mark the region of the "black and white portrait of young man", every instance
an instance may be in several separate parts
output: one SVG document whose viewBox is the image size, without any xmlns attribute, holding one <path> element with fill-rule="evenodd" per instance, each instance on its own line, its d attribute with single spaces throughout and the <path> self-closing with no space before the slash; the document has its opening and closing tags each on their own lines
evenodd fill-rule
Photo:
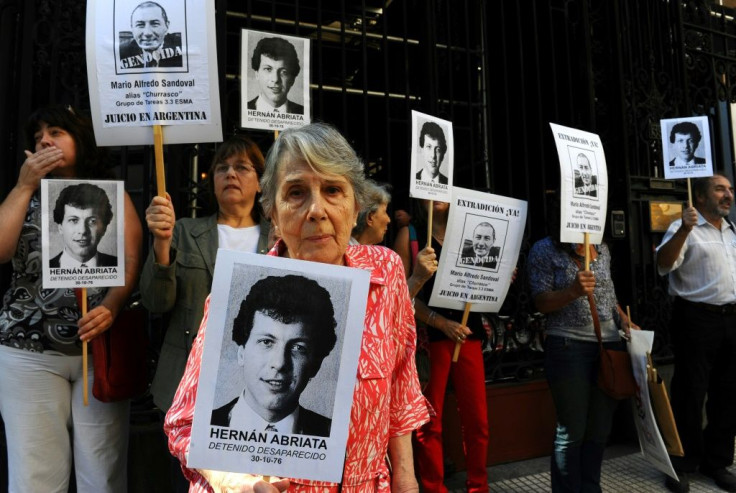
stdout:
<svg viewBox="0 0 736 493">
<path fill-rule="evenodd" d="M 48 179 L 41 182 L 41 198 L 44 205 L 41 218 L 42 236 L 43 279 L 45 288 L 85 287 L 100 287 L 122 285 L 124 281 L 124 219 L 123 204 L 124 190 L 122 181 L 92 180 L 58 180 Z"/>
<path fill-rule="evenodd" d="M 211 425 L 276 432 L 284 434 L 300 434 L 326 437 L 330 435 L 331 419 L 301 405 L 300 398 L 310 380 L 316 376 L 324 360 L 334 348 L 337 338 L 335 330 L 336 324 L 330 293 L 315 280 L 299 275 L 268 276 L 255 283 L 237 309 L 232 328 L 232 339 L 237 345 L 237 364 L 243 376 L 244 386 L 238 396 L 212 411 Z"/>
<path fill-rule="evenodd" d="M 308 39 L 266 32 L 242 30 L 241 79 L 241 109 L 242 127 L 276 130 L 308 124 L 310 120 L 310 98 L 309 84 L 310 70 L 309 57 L 310 43 Z"/>
</svg>

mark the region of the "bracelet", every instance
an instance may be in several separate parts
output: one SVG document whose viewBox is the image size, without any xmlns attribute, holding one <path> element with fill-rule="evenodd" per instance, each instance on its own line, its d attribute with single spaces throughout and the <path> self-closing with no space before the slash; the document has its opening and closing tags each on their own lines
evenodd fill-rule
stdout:
<svg viewBox="0 0 736 493">
<path fill-rule="evenodd" d="M 427 323 L 430 326 L 434 327 L 434 321 L 437 314 L 435 311 L 431 311 L 431 312 L 428 318 Z"/>
</svg>

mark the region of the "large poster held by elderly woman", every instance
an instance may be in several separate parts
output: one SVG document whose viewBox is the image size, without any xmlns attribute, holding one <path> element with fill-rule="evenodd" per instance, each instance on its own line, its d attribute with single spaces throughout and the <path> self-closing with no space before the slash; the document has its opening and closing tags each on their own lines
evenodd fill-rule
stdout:
<svg viewBox="0 0 736 493">
<path fill-rule="evenodd" d="M 191 443 L 187 467 L 337 482 L 341 481 L 356 372 L 360 352 L 370 274 L 364 270 L 276 257 L 267 257 L 219 249 L 217 257 L 192 428 Z"/>
</svg>

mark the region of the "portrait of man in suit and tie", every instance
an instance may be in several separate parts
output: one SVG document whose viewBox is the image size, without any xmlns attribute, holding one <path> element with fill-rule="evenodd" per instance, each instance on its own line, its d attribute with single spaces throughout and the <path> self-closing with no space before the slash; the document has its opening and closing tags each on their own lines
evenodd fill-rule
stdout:
<svg viewBox="0 0 736 493">
<path fill-rule="evenodd" d="M 302 105 L 288 99 L 288 94 L 301 70 L 299 59 L 294 45 L 285 39 L 278 37 L 266 37 L 258 41 L 252 55 L 250 62 L 260 92 L 256 97 L 248 101 L 247 106 L 248 110 L 257 110 L 265 112 L 276 112 L 296 114 L 304 114 L 304 109 Z"/>
<path fill-rule="evenodd" d="M 671 144 L 671 150 L 670 155 L 674 157 L 669 162 L 669 166 L 682 166 L 691 167 L 699 164 L 701 165 L 706 163 L 706 158 L 694 156 L 702 139 L 702 135 L 697 125 L 692 122 L 686 121 L 684 122 L 679 122 L 672 126 L 669 139 Z"/>
<path fill-rule="evenodd" d="M 128 69 L 182 67 L 183 63 L 182 37 L 180 32 L 169 33 L 170 23 L 166 10 L 159 3 L 152 1 L 144 1 L 136 6 L 133 10 L 130 17 L 130 31 L 120 31 L 119 36 L 119 69 L 124 70 Z"/>
<path fill-rule="evenodd" d="M 463 240 L 463 247 L 461 253 L 461 264 L 465 266 L 470 266 L 494 269 L 497 267 L 500 254 L 500 246 L 495 246 L 496 240 L 496 234 L 495 229 L 490 222 L 485 221 L 478 224 L 473 230 L 471 237 Z"/>
<path fill-rule="evenodd" d="M 300 398 L 307 384 L 319 371 L 323 361 L 331 352 L 337 341 L 334 309 L 329 292 L 316 281 L 299 275 L 265 277 L 254 284 L 241 303 L 233 322 L 232 339 L 237 345 L 237 364 L 243 370 L 244 387 L 238 397 L 212 411 L 210 425 L 291 434 L 312 435 L 326 437 L 330 435 L 331 419 L 300 405 Z"/>
<path fill-rule="evenodd" d="M 50 268 L 100 267 L 118 266 L 118 257 L 98 251 L 98 245 L 105 234 L 113 216 L 113 211 L 108 195 L 102 188 L 90 183 L 80 183 L 63 188 L 57 198 L 53 212 L 53 219 L 63 240 L 64 249 L 49 261 Z"/>
<path fill-rule="evenodd" d="M 419 156 L 416 167 L 420 168 L 416 173 L 415 177 L 417 180 L 442 184 L 448 184 L 448 178 L 439 171 L 447 151 L 447 142 L 444 132 L 438 123 L 427 121 L 422 125 L 419 138 Z"/>
</svg>

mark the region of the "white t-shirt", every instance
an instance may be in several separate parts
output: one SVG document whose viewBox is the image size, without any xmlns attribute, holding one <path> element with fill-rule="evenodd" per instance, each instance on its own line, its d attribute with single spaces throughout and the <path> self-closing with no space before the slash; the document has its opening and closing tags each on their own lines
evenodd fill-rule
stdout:
<svg viewBox="0 0 736 493">
<path fill-rule="evenodd" d="M 228 225 L 218 224 L 218 246 L 225 249 L 253 253 L 257 253 L 258 242 L 260 235 L 260 225 L 242 228 L 234 228 Z"/>
</svg>

